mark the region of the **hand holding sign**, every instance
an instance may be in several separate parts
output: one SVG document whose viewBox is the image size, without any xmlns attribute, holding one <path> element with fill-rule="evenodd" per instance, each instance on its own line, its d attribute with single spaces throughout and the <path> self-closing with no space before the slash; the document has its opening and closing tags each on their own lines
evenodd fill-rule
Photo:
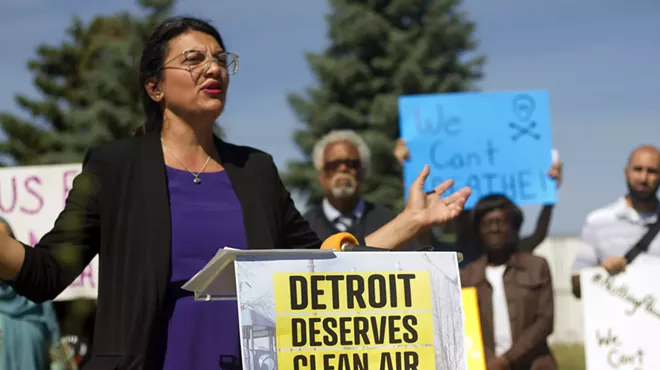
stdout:
<svg viewBox="0 0 660 370">
<path fill-rule="evenodd" d="M 555 181 L 557 189 L 561 184 L 563 177 L 563 163 L 559 159 L 559 155 L 557 150 L 553 148 L 552 153 L 552 166 L 548 172 L 548 176 Z"/>
<path fill-rule="evenodd" d="M 404 140 L 400 138 L 396 141 L 395 148 L 393 154 L 395 158 L 396 158 L 400 165 L 403 165 L 405 161 L 409 159 L 410 157 L 409 151 L 407 146 L 405 140 Z"/>
<path fill-rule="evenodd" d="M 626 258 L 622 256 L 610 256 L 605 259 L 601 264 L 601 266 L 608 271 L 611 275 L 615 275 L 626 270 L 627 264 Z"/>
<path fill-rule="evenodd" d="M 442 194 L 453 185 L 454 181 L 450 179 L 441 183 L 428 193 L 424 192 L 423 188 L 426 180 L 430 173 L 430 167 L 426 164 L 416 179 L 410 187 L 408 200 L 406 206 L 406 211 L 410 212 L 421 224 L 424 227 L 440 225 L 456 217 L 463 209 L 464 205 L 472 190 L 468 187 L 464 187 L 445 198 L 441 198 Z"/>
</svg>

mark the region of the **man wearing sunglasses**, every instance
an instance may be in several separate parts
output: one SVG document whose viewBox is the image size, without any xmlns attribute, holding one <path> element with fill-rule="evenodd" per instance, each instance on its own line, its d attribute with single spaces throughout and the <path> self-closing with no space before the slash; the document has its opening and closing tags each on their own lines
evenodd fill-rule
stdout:
<svg viewBox="0 0 660 370">
<path fill-rule="evenodd" d="M 324 197 L 321 204 L 314 206 L 305 213 L 304 217 L 320 238 L 324 239 L 338 232 L 346 231 L 356 236 L 359 240 L 391 221 L 397 214 L 389 208 L 365 201 L 360 195 L 360 186 L 366 172 L 370 165 L 370 150 L 362 138 L 355 132 L 351 130 L 337 130 L 329 133 L 319 140 L 316 144 L 313 151 L 313 162 L 318 174 L 319 182 L 324 192 Z"/>
</svg>

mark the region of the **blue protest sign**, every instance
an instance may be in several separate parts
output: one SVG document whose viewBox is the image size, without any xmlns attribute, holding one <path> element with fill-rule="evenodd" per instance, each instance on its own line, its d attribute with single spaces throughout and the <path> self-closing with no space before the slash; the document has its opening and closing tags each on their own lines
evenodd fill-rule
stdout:
<svg viewBox="0 0 660 370">
<path fill-rule="evenodd" d="M 552 164 L 552 142 L 548 92 L 543 91 L 438 94 L 403 96 L 399 98 L 399 119 L 402 138 L 406 141 L 411 158 L 404 166 L 404 180 L 406 187 L 406 198 L 409 186 L 426 164 L 430 164 L 431 174 L 425 185 L 425 190 L 429 190 L 448 178 L 455 179 L 455 185 L 448 193 L 465 186 L 470 186 L 473 192 L 465 206 L 469 210 L 483 196 L 495 193 L 505 194 L 518 204 L 553 204 L 556 200 L 556 184 L 547 174 Z"/>
</svg>

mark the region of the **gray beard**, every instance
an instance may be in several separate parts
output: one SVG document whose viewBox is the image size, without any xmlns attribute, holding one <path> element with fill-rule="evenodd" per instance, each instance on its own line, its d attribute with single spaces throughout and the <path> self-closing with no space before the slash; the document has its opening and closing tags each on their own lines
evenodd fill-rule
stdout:
<svg viewBox="0 0 660 370">
<path fill-rule="evenodd" d="M 333 196 L 338 199 L 344 199 L 352 197 L 355 193 L 356 189 L 355 187 L 340 187 L 338 188 L 332 188 L 331 192 L 332 192 Z"/>
</svg>

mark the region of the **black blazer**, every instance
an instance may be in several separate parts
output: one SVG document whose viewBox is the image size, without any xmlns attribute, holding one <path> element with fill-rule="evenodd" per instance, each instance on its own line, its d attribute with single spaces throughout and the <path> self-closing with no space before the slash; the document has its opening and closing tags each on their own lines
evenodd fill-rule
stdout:
<svg viewBox="0 0 660 370">
<path fill-rule="evenodd" d="M 96 254 L 100 255 L 97 312 L 92 356 L 85 369 L 102 370 L 115 369 L 130 370 L 157 369 L 162 365 L 165 333 L 168 321 L 163 308 L 170 273 L 171 223 L 166 173 L 159 133 L 150 133 L 145 136 L 117 141 L 97 147 L 86 155 L 81 174 L 75 178 L 64 209 L 58 217 L 52 230 L 33 248 L 25 246 L 25 261 L 17 279 L 11 283 L 16 292 L 36 302 L 53 299 L 75 279 Z M 321 241 L 296 209 L 280 178 L 271 156 L 255 149 L 229 144 L 216 139 L 220 157 L 242 206 L 248 249 L 299 248 L 320 248 Z"/>
<path fill-rule="evenodd" d="M 347 231 L 353 235 L 359 240 L 374 232 L 393 220 L 397 215 L 392 209 L 379 205 L 373 203 L 365 200 L 364 211 L 361 218 L 355 222 Z M 328 220 L 323 210 L 323 206 L 320 204 L 309 209 L 303 216 L 308 222 L 310 226 L 317 234 L 321 238 L 326 238 L 341 231 L 336 228 L 332 222 Z"/>
</svg>

